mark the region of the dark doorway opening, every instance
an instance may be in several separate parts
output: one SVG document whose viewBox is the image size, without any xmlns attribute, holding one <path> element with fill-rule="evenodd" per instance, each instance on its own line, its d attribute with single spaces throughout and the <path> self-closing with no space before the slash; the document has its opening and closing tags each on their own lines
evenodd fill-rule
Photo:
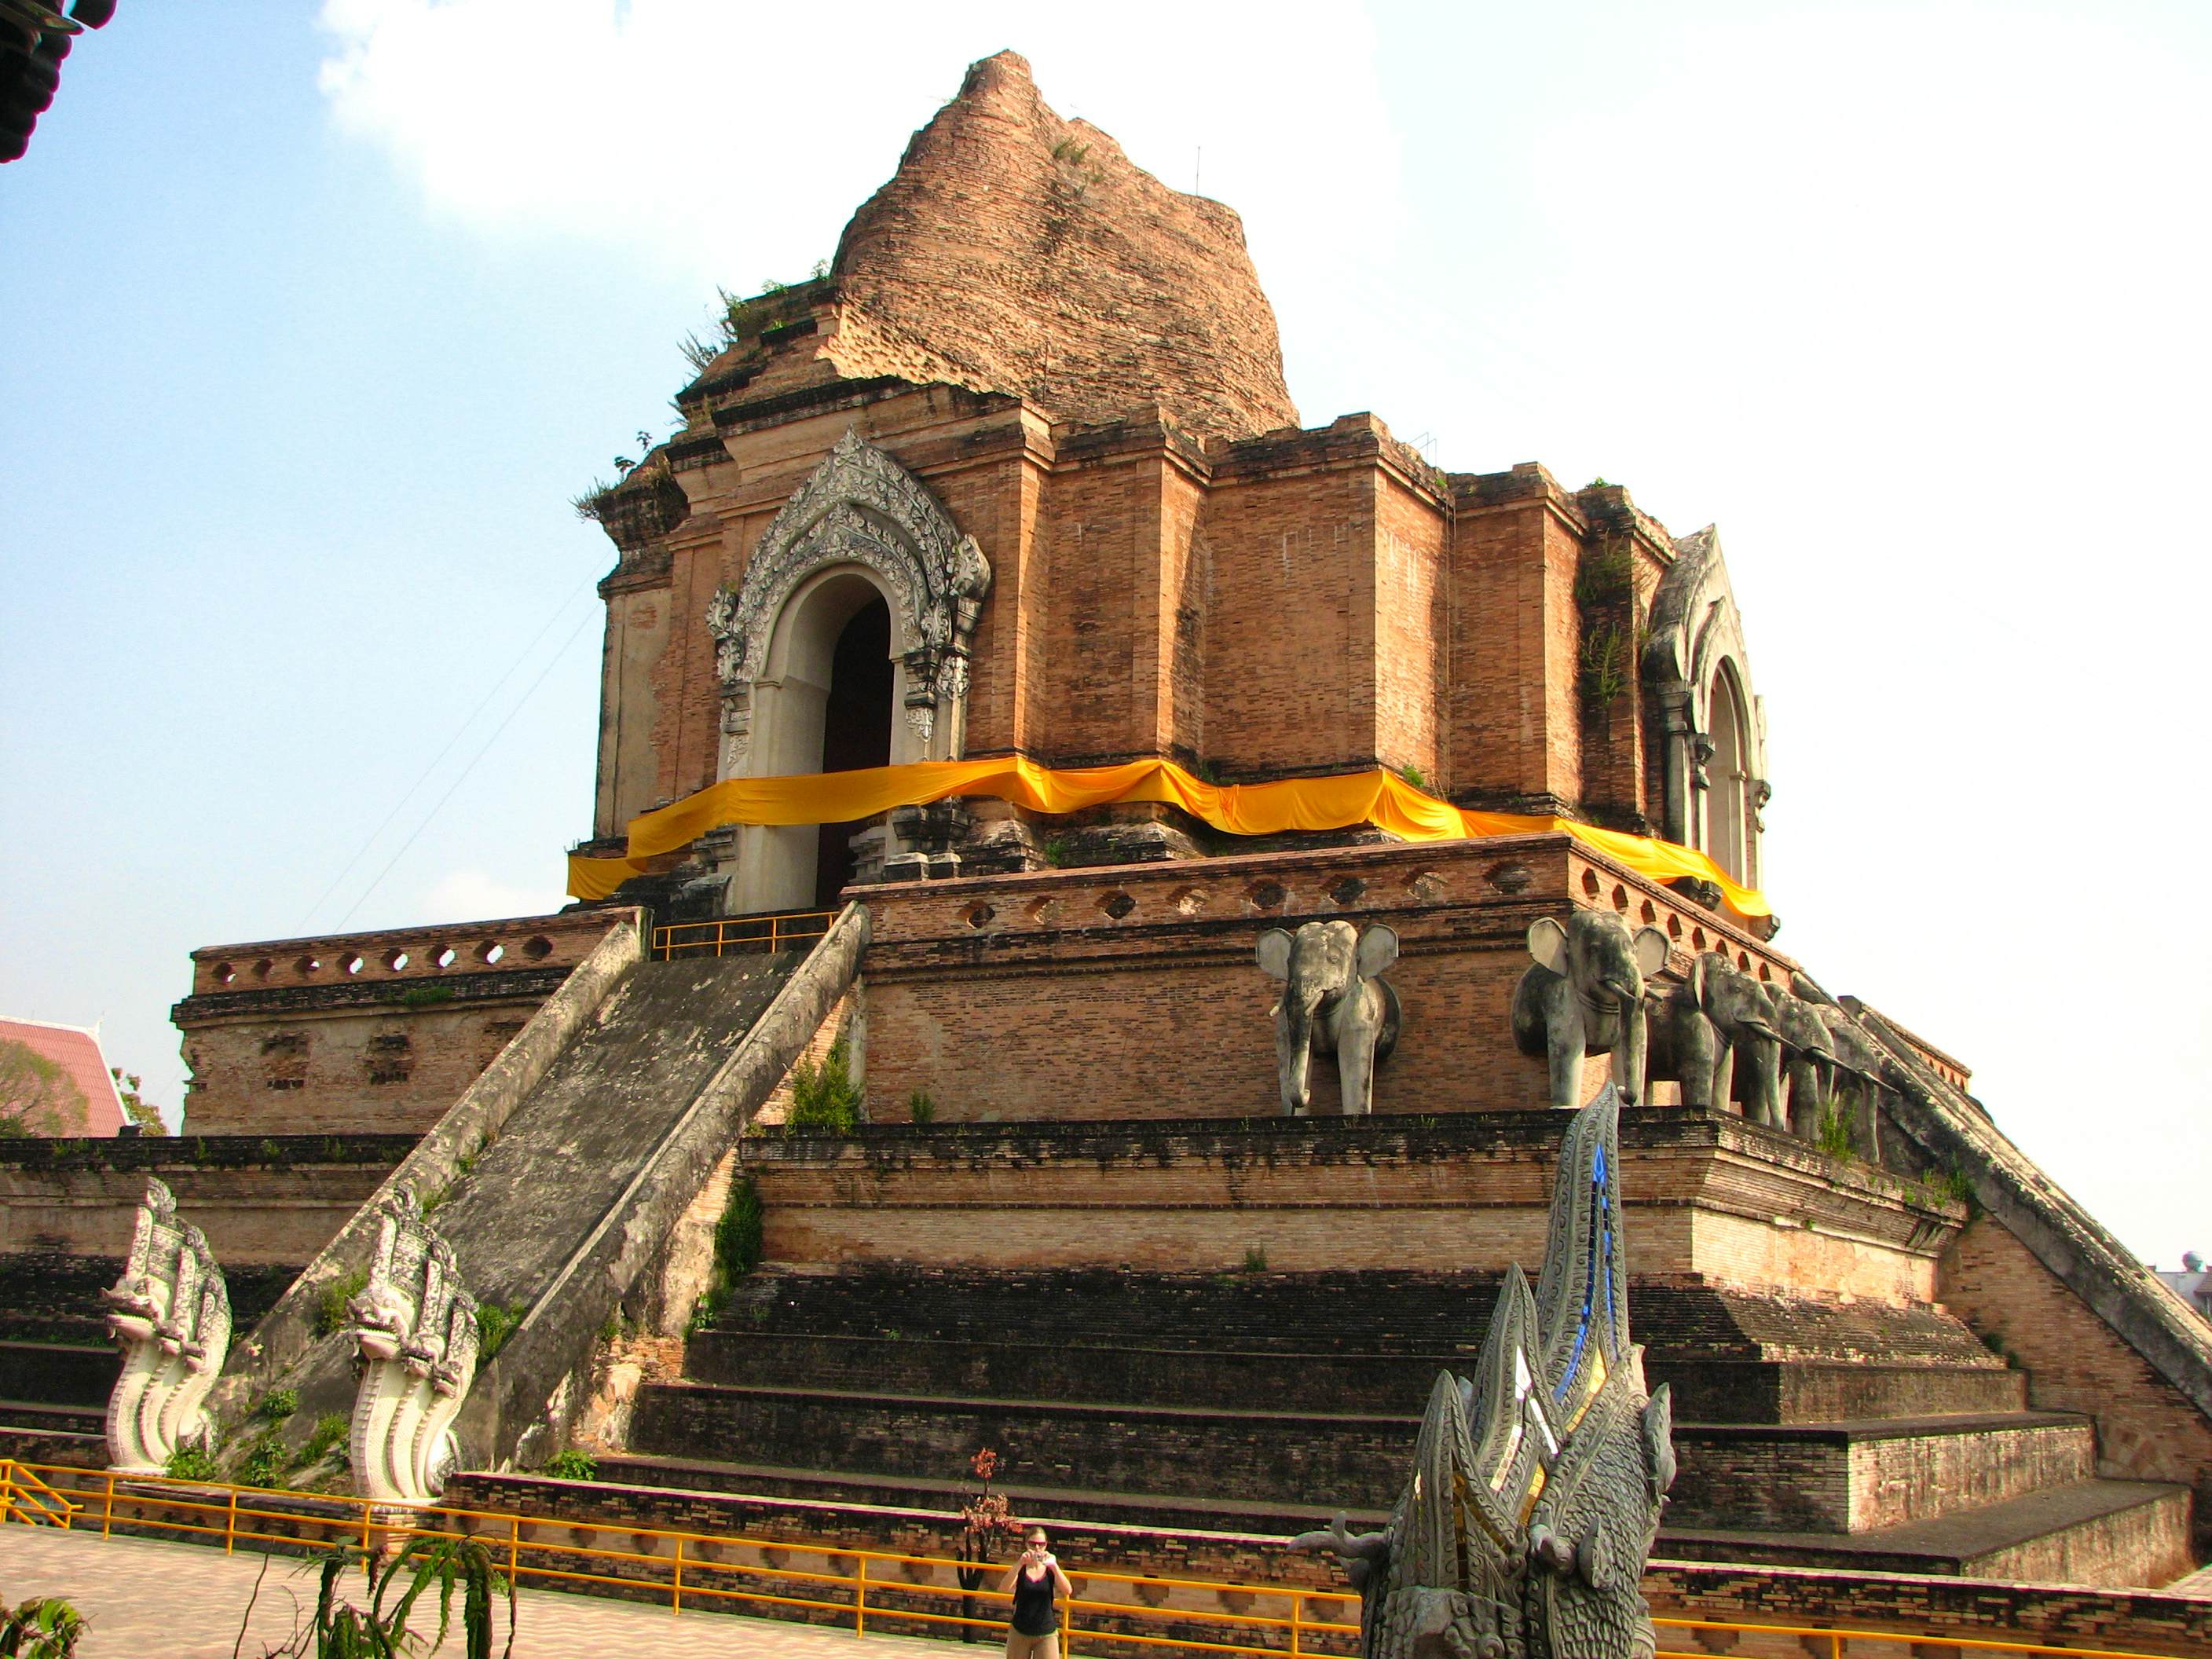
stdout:
<svg viewBox="0 0 2212 1659">
<path fill-rule="evenodd" d="M 833 772 L 887 765 L 890 761 L 894 679 L 890 653 L 890 612 L 881 596 L 871 599 L 845 624 L 836 646 L 824 714 L 822 771 Z M 838 893 L 854 878 L 855 860 L 850 841 L 870 820 L 819 825 L 815 908 L 830 909 L 836 904 Z"/>
</svg>

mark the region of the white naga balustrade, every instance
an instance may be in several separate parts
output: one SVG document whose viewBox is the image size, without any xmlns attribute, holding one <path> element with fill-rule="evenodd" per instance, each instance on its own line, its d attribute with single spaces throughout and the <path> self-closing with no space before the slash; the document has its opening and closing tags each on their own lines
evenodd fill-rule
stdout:
<svg viewBox="0 0 2212 1659">
<path fill-rule="evenodd" d="M 381 1203 L 382 1224 L 368 1285 L 347 1306 L 363 1367 L 351 1424 L 350 1454 L 360 1491 L 373 1500 L 422 1504 L 434 1500 L 460 1460 L 452 1428 L 475 1376 L 478 1346 L 477 1304 L 463 1285 L 451 1246 L 428 1224 L 413 1192 L 404 1188 Z"/>
<path fill-rule="evenodd" d="M 230 1336 L 231 1319 L 226 1283 L 199 1228 L 179 1221 L 174 1198 L 162 1182 L 149 1177 L 136 1220 L 130 1255 L 122 1278 L 102 1295 L 111 1307 L 107 1324 L 125 1356 L 108 1406 L 106 1425 L 111 1465 L 131 1473 L 162 1473 L 175 1452 L 209 1438 L 202 1402 L 222 1371 Z"/>
</svg>

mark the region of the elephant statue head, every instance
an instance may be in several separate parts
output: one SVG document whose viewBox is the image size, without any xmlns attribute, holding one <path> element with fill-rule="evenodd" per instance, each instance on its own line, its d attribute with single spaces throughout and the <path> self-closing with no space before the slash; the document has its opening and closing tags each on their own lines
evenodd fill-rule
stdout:
<svg viewBox="0 0 2212 1659">
<path fill-rule="evenodd" d="M 1310 1109 L 1310 1060 L 1313 1053 L 1334 1054 L 1338 1060 L 1342 1111 L 1348 1115 L 1371 1111 L 1372 1069 L 1393 1051 L 1400 1027 L 1400 1006 L 1395 990 L 1377 976 L 1397 959 L 1400 941 L 1395 929 L 1377 922 L 1358 929 L 1347 921 L 1304 922 L 1295 933 L 1273 928 L 1260 936 L 1256 957 L 1263 971 L 1285 983 L 1273 1010 L 1281 1097 L 1286 1115 L 1304 1115 Z"/>
<path fill-rule="evenodd" d="M 1632 934 L 1626 921 L 1613 911 L 1577 908 L 1564 923 L 1545 917 L 1532 924 L 1527 939 L 1534 962 L 1516 987 L 1510 1013 L 1515 1040 L 1522 1053 L 1548 1060 L 1550 1105 L 1569 1110 L 1581 1106 L 1582 1060 L 1588 1054 L 1612 1054 L 1612 1079 L 1625 1103 L 1633 1104 L 1644 1097 L 1648 1030 L 1644 1005 L 1644 981 L 1665 966 L 1670 948 L 1667 936 L 1652 927 Z"/>
<path fill-rule="evenodd" d="M 1790 1127 L 1801 1138 L 1813 1142 L 1820 1138 L 1821 1120 L 1833 1093 L 1837 1055 L 1832 1034 L 1814 1005 L 1778 987 L 1766 989 L 1775 1013 L 1775 1027 L 1784 1051 L 1783 1069 L 1787 1094 L 1786 1116 Z"/>
<path fill-rule="evenodd" d="M 1662 998 L 1654 1030 L 1655 1074 L 1674 1076 L 1680 1084 L 1684 1106 L 1699 1109 L 1725 1109 L 1736 1088 L 1740 1060 L 1744 1115 L 1764 1126 L 1782 1128 L 1780 1097 L 1781 1045 L 1774 1006 L 1766 988 L 1716 951 L 1697 955 L 1684 981 Z"/>
</svg>

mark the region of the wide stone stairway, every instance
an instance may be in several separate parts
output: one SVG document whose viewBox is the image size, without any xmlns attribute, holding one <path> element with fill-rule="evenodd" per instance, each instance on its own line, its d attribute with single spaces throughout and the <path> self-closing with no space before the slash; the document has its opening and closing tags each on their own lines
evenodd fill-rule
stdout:
<svg viewBox="0 0 2212 1659">
<path fill-rule="evenodd" d="M 603 1480 L 942 1510 L 963 1489 L 975 1451 L 995 1449 L 1017 1514 L 1182 1528 L 1289 1533 L 1338 1507 L 1374 1521 L 1395 1501 L 1421 1404 L 1439 1366 L 1468 1367 L 1479 1346 L 1497 1282 L 1491 1275 L 1378 1272 L 1171 1273 L 1082 1269 L 1031 1272 L 882 1265 L 828 1272 L 757 1273 L 687 1348 L 684 1380 L 644 1386 L 632 1421 L 629 1454 L 602 1460 Z M 1694 1284 L 1640 1282 L 1632 1316 L 1651 1382 L 1674 1385 L 1680 1469 L 1658 1553 L 1684 1558 L 2102 1583 L 2156 1583 L 2188 1566 L 2186 1489 L 2099 1479 L 2090 1420 L 2027 1407 L 2027 1381 L 1939 1309 L 1771 1298 Z"/>
</svg>

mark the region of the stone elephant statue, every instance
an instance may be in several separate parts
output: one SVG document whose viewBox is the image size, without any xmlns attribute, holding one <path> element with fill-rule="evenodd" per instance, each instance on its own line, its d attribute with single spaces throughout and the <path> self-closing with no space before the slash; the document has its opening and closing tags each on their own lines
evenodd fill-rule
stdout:
<svg viewBox="0 0 2212 1659">
<path fill-rule="evenodd" d="M 1778 987 L 1765 987 L 1766 994 L 1774 1006 L 1776 1030 L 1783 1048 L 1782 1070 L 1786 1099 L 1785 1119 L 1793 1133 L 1810 1142 L 1820 1139 L 1821 1116 L 1832 1102 L 1835 1084 L 1836 1053 L 1832 1036 L 1818 1006 Z"/>
<path fill-rule="evenodd" d="M 1647 927 L 1632 934 L 1626 921 L 1613 911 L 1577 908 L 1563 925 L 1548 917 L 1531 924 L 1527 939 L 1534 962 L 1516 984 L 1511 1004 L 1511 1026 L 1516 1045 L 1522 1054 L 1548 1060 L 1550 1105 L 1571 1110 L 1582 1106 L 1582 1066 L 1586 1054 L 1611 1054 L 1611 1078 L 1625 1103 L 1643 1099 L 1648 1044 L 1644 982 L 1666 965 L 1669 946 L 1666 934 Z"/>
<path fill-rule="evenodd" d="M 1285 985 L 1273 1009 L 1280 1091 L 1285 1115 L 1304 1115 L 1310 1109 L 1310 1061 L 1314 1053 L 1334 1054 L 1338 1061 L 1342 1113 L 1364 1115 L 1372 1110 L 1372 1069 L 1393 1052 L 1401 1026 L 1401 1006 L 1395 989 L 1378 977 L 1398 957 L 1399 941 L 1395 929 L 1377 922 L 1358 929 L 1347 921 L 1304 922 L 1295 933 L 1271 928 L 1257 940 L 1257 958 L 1261 969 Z"/>
<path fill-rule="evenodd" d="M 1890 1091 L 1888 1056 L 1843 1007 L 1825 1004 L 1815 1010 L 1829 1030 L 1835 1060 L 1832 1097 L 1835 1109 L 1850 1124 L 1858 1153 L 1869 1163 L 1881 1163 L 1881 1122 L 1884 1099 Z"/>
<path fill-rule="evenodd" d="M 1728 1110 L 1731 1097 L 1740 1093 L 1745 1116 L 1768 1127 L 1785 1128 L 1781 1114 L 1781 1047 L 1772 1002 L 1765 986 L 1716 951 L 1698 954 L 1684 981 L 1659 997 L 1650 1017 L 1651 1073 L 1679 1080 L 1686 1108 Z"/>
</svg>

